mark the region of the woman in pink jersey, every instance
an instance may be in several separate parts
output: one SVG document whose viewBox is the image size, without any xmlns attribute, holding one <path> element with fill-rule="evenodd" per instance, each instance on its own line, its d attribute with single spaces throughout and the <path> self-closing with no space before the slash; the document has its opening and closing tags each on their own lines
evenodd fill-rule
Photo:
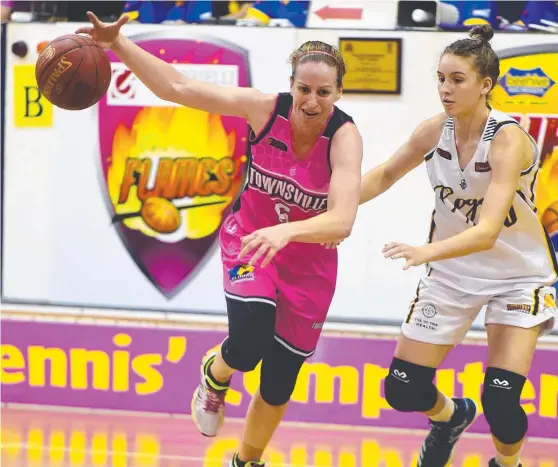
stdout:
<svg viewBox="0 0 558 467">
<path fill-rule="evenodd" d="M 218 352 L 209 355 L 202 364 L 202 380 L 192 399 L 192 414 L 197 427 L 205 436 L 215 436 L 224 422 L 224 399 L 233 373 L 251 371 L 262 361 L 260 388 L 250 404 L 242 444 L 230 464 L 234 467 L 263 466 L 262 454 L 284 414 L 302 364 L 314 351 L 335 290 L 337 267 L 337 252 L 321 245 L 350 235 L 359 202 L 362 153 L 362 139 L 351 118 L 333 105 L 341 96 L 345 67 L 339 52 L 333 47 L 317 40 L 305 43 L 291 54 L 292 71 L 289 93 L 266 94 L 251 88 L 225 88 L 187 78 L 170 65 L 142 49 L 118 32 L 128 18 L 124 17 L 112 24 L 104 24 L 89 12 L 93 27 L 80 28 L 76 32 L 88 34 L 103 47 L 110 48 L 152 92 L 162 99 L 212 113 L 245 118 L 250 125 L 249 145 L 250 159 L 244 190 L 235 205 L 234 212 L 224 221 L 220 234 L 223 275 L 229 323 L 229 335 Z"/>
</svg>

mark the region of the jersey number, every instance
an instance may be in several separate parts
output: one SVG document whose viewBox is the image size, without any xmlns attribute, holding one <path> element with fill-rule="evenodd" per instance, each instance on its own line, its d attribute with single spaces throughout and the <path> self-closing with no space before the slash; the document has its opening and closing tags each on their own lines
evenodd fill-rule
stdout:
<svg viewBox="0 0 558 467">
<path fill-rule="evenodd" d="M 275 206 L 275 210 L 278 217 L 279 222 L 281 223 L 285 223 L 289 222 L 289 216 L 290 208 L 287 206 L 281 203 L 276 203 Z"/>
</svg>

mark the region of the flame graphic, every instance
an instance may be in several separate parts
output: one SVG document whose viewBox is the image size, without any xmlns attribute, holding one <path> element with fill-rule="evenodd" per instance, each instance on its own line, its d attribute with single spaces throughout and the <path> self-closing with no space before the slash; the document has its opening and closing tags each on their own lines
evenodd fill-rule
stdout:
<svg viewBox="0 0 558 467">
<path fill-rule="evenodd" d="M 542 216 L 548 208 L 554 204 L 558 204 L 558 146 L 553 151 L 551 155 L 547 156 L 539 171 L 536 191 L 537 207 L 540 214 Z"/>
<path fill-rule="evenodd" d="M 246 155 L 234 162 L 234 168 L 230 174 L 231 182 L 227 185 L 225 193 L 202 196 L 196 195 L 167 200 L 173 203 L 150 203 L 154 206 L 174 206 L 180 214 L 176 219 L 176 229 L 153 229 L 153 221 L 146 223 L 143 216 L 154 209 L 142 209 L 142 202 L 138 195 L 138 182 L 132 185 L 125 200 L 119 200 L 126 171 L 131 159 L 150 160 L 151 164 L 146 188 L 151 190 L 156 184 L 159 165 L 162 159 L 194 159 L 199 160 L 209 158 L 217 161 L 234 156 L 236 136 L 234 130 L 227 134 L 219 115 L 184 107 L 155 107 L 145 108 L 138 112 L 130 129 L 123 124 L 119 125 L 115 131 L 107 175 L 108 193 L 116 214 L 123 215 L 123 223 L 129 228 L 167 243 L 174 243 L 186 238 L 197 239 L 210 235 L 218 229 L 222 221 L 223 213 L 235 197 L 240 185 L 237 175 L 240 169 L 240 162 L 246 161 Z M 154 214 L 154 220 L 174 218 L 167 213 Z M 179 178 L 177 166 L 173 166 L 173 171 L 169 179 Z M 183 208 L 201 203 L 214 205 L 187 209 Z"/>
</svg>

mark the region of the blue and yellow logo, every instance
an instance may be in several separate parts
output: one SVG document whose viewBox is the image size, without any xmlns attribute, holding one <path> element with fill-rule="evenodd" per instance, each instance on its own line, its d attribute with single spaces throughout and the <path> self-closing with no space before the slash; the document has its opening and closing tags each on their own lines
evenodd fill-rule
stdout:
<svg viewBox="0 0 558 467">
<path fill-rule="evenodd" d="M 511 68 L 499 79 L 499 83 L 509 96 L 514 96 L 522 94 L 543 97 L 546 93 L 555 83 L 540 67 L 532 69 L 527 69 Z"/>
<path fill-rule="evenodd" d="M 228 271 L 229 277 L 231 283 L 248 280 L 254 280 L 254 273 L 255 267 L 247 264 L 242 265 L 236 266 Z"/>
</svg>

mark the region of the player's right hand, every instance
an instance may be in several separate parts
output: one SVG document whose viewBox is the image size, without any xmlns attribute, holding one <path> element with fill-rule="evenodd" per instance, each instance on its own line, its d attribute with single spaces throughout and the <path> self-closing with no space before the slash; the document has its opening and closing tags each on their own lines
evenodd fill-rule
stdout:
<svg viewBox="0 0 558 467">
<path fill-rule="evenodd" d="M 88 35 L 103 48 L 111 48 L 120 34 L 120 29 L 130 18 L 126 15 L 122 15 L 115 23 L 105 23 L 99 20 L 99 18 L 92 12 L 88 11 L 87 15 L 93 26 L 83 27 L 79 28 L 74 32 L 77 34 L 83 33 Z"/>
</svg>

